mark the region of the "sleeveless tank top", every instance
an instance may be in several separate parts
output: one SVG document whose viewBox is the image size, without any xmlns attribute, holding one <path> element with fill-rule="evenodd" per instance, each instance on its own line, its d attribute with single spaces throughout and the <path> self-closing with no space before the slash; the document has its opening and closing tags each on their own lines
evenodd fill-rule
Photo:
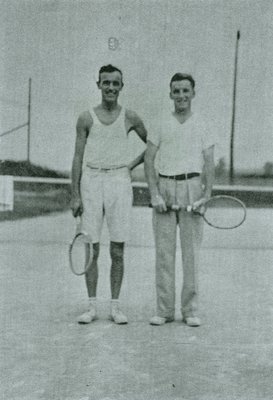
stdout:
<svg viewBox="0 0 273 400">
<path fill-rule="evenodd" d="M 112 124 L 106 125 L 100 122 L 94 110 L 90 111 L 91 116 L 93 120 L 93 124 L 90 130 L 85 147 L 83 163 L 83 166 L 88 166 L 98 168 L 115 168 L 128 165 L 129 161 L 128 155 L 128 135 L 125 126 L 125 109 L 122 108 L 118 117 Z"/>
</svg>

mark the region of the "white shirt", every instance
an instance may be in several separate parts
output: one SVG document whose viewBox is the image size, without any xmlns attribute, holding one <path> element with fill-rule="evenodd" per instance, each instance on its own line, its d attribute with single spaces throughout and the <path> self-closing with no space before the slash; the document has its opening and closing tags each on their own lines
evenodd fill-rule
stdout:
<svg viewBox="0 0 273 400">
<path fill-rule="evenodd" d="M 182 124 L 170 113 L 161 118 L 160 125 L 148 134 L 148 140 L 158 147 L 158 165 L 159 173 L 166 175 L 175 175 L 185 173 L 196 172 L 200 173 L 202 172 L 204 160 L 203 155 L 203 151 L 215 144 L 215 140 L 212 135 L 208 130 L 203 120 L 195 114 L 193 114 Z"/>
<path fill-rule="evenodd" d="M 85 148 L 83 166 L 87 165 L 98 168 L 114 168 L 128 165 L 130 158 L 128 151 L 128 134 L 125 125 L 125 110 L 123 107 L 118 117 L 111 125 L 102 124 L 98 118 L 94 110 L 90 111 L 93 121 L 93 123 L 88 136 Z"/>
</svg>

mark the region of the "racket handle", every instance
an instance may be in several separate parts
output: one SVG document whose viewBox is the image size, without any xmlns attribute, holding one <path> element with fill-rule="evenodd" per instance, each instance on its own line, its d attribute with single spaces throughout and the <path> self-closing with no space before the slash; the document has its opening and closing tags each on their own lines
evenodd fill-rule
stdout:
<svg viewBox="0 0 273 400">
<path fill-rule="evenodd" d="M 81 233 L 81 218 L 82 217 L 78 216 L 76 218 L 75 216 L 76 228 L 76 234 Z"/>
<path fill-rule="evenodd" d="M 181 210 L 182 207 L 178 205 L 175 204 L 173 205 L 169 208 L 173 211 L 177 211 Z M 188 212 L 194 212 L 193 207 L 190 205 L 187 206 L 183 208 L 183 209 Z"/>
<path fill-rule="evenodd" d="M 175 204 L 174 203 L 171 207 L 171 210 L 174 211 L 179 211 L 181 208 L 179 205 Z"/>
<path fill-rule="evenodd" d="M 85 235 L 86 239 L 87 244 L 88 243 L 92 243 L 92 240 L 90 234 L 89 234 L 85 231 L 82 230 L 82 220 L 80 216 L 76 216 L 78 217 L 75 217 L 76 223 L 76 234 L 80 234 L 80 233 L 84 235 Z"/>
</svg>

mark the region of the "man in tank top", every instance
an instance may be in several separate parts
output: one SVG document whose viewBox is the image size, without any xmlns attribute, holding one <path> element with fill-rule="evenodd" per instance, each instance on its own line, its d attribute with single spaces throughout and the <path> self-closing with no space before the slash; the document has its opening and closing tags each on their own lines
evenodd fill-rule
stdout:
<svg viewBox="0 0 273 400">
<path fill-rule="evenodd" d="M 177 224 L 179 226 L 183 268 L 183 285 L 181 297 L 181 310 L 183 321 L 189 326 L 200 326 L 198 315 L 198 279 L 197 275 L 198 265 L 198 259 L 202 238 L 203 222 L 201 217 L 188 212 L 181 208 L 180 211 L 169 211 L 168 206 L 176 205 L 183 207 L 190 205 L 197 209 L 211 196 L 212 186 L 214 178 L 214 139 L 201 117 L 191 111 L 191 102 L 195 95 L 195 82 L 191 75 L 177 73 L 172 78 L 170 84 L 170 97 L 174 104 L 174 111 L 159 115 L 157 126 L 149 134 L 145 162 L 145 170 L 151 195 L 151 200 L 153 207 L 153 217 L 156 251 L 156 276 L 157 314 L 149 321 L 153 325 L 161 325 L 174 320 L 175 312 L 175 265 Z M 159 158 L 158 165 L 159 177 L 157 177 L 155 167 L 155 158 L 158 152 Z M 204 172 L 204 188 L 201 181 L 201 172 Z"/>
<path fill-rule="evenodd" d="M 79 317 L 78 323 L 89 323 L 96 319 L 96 295 L 98 275 L 98 262 L 100 238 L 104 216 L 106 219 L 110 238 L 111 272 L 111 294 L 110 317 L 117 324 L 127 324 L 127 318 L 121 310 L 119 304 L 119 296 L 122 283 L 124 268 L 124 243 L 129 238 L 130 216 L 132 201 L 132 192 L 130 171 L 144 161 L 144 152 L 132 161 L 128 157 L 128 134 L 133 129 L 145 143 L 147 134 L 144 124 L 135 112 L 123 108 L 118 102 L 118 98 L 123 86 L 122 72 L 112 65 L 102 66 L 99 72 L 98 88 L 101 92 L 101 104 L 79 115 L 76 128 L 76 142 L 72 170 L 72 195 L 71 206 L 74 217 L 81 216 L 82 230 L 90 234 L 93 244 L 93 260 L 90 268 L 85 277 L 89 301 L 89 309 Z"/>
</svg>

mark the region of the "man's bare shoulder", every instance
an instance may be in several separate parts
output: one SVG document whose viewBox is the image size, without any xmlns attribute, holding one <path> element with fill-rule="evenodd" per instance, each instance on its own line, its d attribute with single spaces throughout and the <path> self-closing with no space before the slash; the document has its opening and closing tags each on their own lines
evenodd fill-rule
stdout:
<svg viewBox="0 0 273 400">
<path fill-rule="evenodd" d="M 89 111 L 83 111 L 79 116 L 77 122 L 77 127 L 86 128 L 90 128 L 92 126 L 93 122 L 92 116 L 91 115 Z"/>
<path fill-rule="evenodd" d="M 125 112 L 125 118 L 133 125 L 137 125 L 140 121 L 142 122 L 141 118 L 140 118 L 136 112 L 132 110 L 126 109 Z"/>
</svg>

